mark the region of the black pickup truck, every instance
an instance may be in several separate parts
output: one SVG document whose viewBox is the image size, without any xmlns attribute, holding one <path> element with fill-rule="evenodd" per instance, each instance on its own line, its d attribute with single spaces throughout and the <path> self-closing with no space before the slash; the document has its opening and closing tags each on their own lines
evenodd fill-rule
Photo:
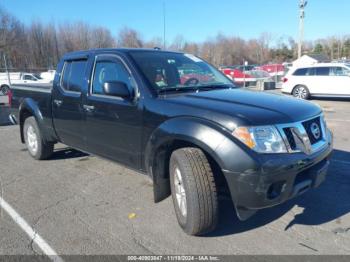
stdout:
<svg viewBox="0 0 350 262">
<path fill-rule="evenodd" d="M 326 176 L 332 147 L 332 135 L 326 125 L 322 110 L 313 103 L 281 95 L 237 89 L 233 83 L 215 68 L 198 57 L 188 54 L 157 50 L 135 49 L 101 49 L 69 53 L 60 60 L 52 87 L 12 86 L 12 121 L 19 123 L 21 141 L 25 143 L 31 156 L 39 160 L 49 158 L 53 152 L 54 144 L 60 142 L 77 149 L 115 161 L 148 175 L 153 181 L 155 202 L 159 202 L 171 194 L 179 223 L 185 232 L 192 235 L 200 235 L 215 229 L 219 216 L 218 195 L 226 190 L 232 199 L 238 216 L 241 220 L 246 220 L 258 210 L 276 205 L 320 185 Z"/>
</svg>

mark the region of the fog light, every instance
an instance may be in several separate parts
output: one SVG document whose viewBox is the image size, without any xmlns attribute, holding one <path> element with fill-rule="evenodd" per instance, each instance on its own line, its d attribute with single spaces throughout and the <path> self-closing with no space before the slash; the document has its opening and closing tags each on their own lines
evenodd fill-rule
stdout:
<svg viewBox="0 0 350 262">
<path fill-rule="evenodd" d="M 267 198 L 270 200 L 274 199 L 280 196 L 282 192 L 284 192 L 286 189 L 286 185 L 287 187 L 286 181 L 281 181 L 274 183 L 269 186 L 267 193 Z"/>
</svg>

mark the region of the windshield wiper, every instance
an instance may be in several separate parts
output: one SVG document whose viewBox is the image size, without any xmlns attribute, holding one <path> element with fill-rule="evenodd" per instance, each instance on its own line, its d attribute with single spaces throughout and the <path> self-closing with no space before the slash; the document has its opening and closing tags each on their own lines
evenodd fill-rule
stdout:
<svg viewBox="0 0 350 262">
<path fill-rule="evenodd" d="M 199 89 L 211 89 L 209 90 L 216 89 L 227 89 L 236 87 L 234 85 L 226 84 L 208 84 L 206 85 L 202 85 L 196 86 L 198 90 Z"/>
<path fill-rule="evenodd" d="M 205 91 L 217 89 L 224 89 L 235 88 L 235 86 L 234 85 L 224 84 L 210 84 L 206 85 L 190 86 L 175 87 L 171 87 L 158 89 L 158 93 L 161 94 L 166 93 L 170 93 L 175 92 L 173 93 L 180 92 L 184 92 Z"/>
<path fill-rule="evenodd" d="M 158 93 L 160 94 L 164 93 L 168 93 L 169 91 L 169 93 L 174 92 L 174 93 L 179 92 L 191 92 L 199 90 L 197 89 L 199 88 L 192 86 L 194 87 L 190 86 L 192 87 L 176 87 L 162 88 L 157 90 Z"/>
</svg>

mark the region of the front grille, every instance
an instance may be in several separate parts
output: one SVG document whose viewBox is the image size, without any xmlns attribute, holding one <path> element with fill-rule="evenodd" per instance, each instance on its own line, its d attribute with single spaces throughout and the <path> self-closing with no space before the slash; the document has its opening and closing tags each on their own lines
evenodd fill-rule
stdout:
<svg viewBox="0 0 350 262">
<path fill-rule="evenodd" d="M 282 136 L 283 139 L 289 152 L 293 153 L 296 152 L 303 152 L 306 154 L 310 154 L 317 151 L 322 148 L 327 144 L 328 137 L 326 137 L 326 133 L 324 133 L 326 129 L 323 120 L 323 116 L 321 115 L 310 120 L 303 121 L 286 124 L 280 124 L 276 125 L 277 128 Z"/>
<path fill-rule="evenodd" d="M 296 143 L 291 130 L 290 128 L 283 128 L 283 130 L 285 134 L 289 144 L 291 150 L 295 150 L 297 149 L 296 147 Z"/>
<path fill-rule="evenodd" d="M 320 117 L 319 117 L 303 122 L 302 124 L 304 127 L 310 140 L 311 145 L 313 145 L 322 140 L 323 136 L 321 125 Z M 318 127 L 318 136 L 320 137 L 315 137 L 315 136 L 312 131 L 312 127 L 315 126 L 313 127 Z"/>
</svg>

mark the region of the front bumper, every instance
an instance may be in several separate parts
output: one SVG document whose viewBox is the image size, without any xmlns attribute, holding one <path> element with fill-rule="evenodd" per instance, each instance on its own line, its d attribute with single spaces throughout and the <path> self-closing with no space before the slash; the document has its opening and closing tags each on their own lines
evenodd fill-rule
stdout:
<svg viewBox="0 0 350 262">
<path fill-rule="evenodd" d="M 321 149 L 310 155 L 303 153 L 296 153 L 272 155 L 265 154 L 260 156 L 258 169 L 248 169 L 246 172 L 240 173 L 224 170 L 223 172 L 230 190 L 233 201 L 236 207 L 238 216 L 241 220 L 245 220 L 255 213 L 259 209 L 270 207 L 280 204 L 294 197 L 302 194 L 312 188 L 316 188 L 325 180 L 333 147 L 332 140 L 332 134 L 328 130 L 328 134 L 327 144 Z"/>
</svg>

